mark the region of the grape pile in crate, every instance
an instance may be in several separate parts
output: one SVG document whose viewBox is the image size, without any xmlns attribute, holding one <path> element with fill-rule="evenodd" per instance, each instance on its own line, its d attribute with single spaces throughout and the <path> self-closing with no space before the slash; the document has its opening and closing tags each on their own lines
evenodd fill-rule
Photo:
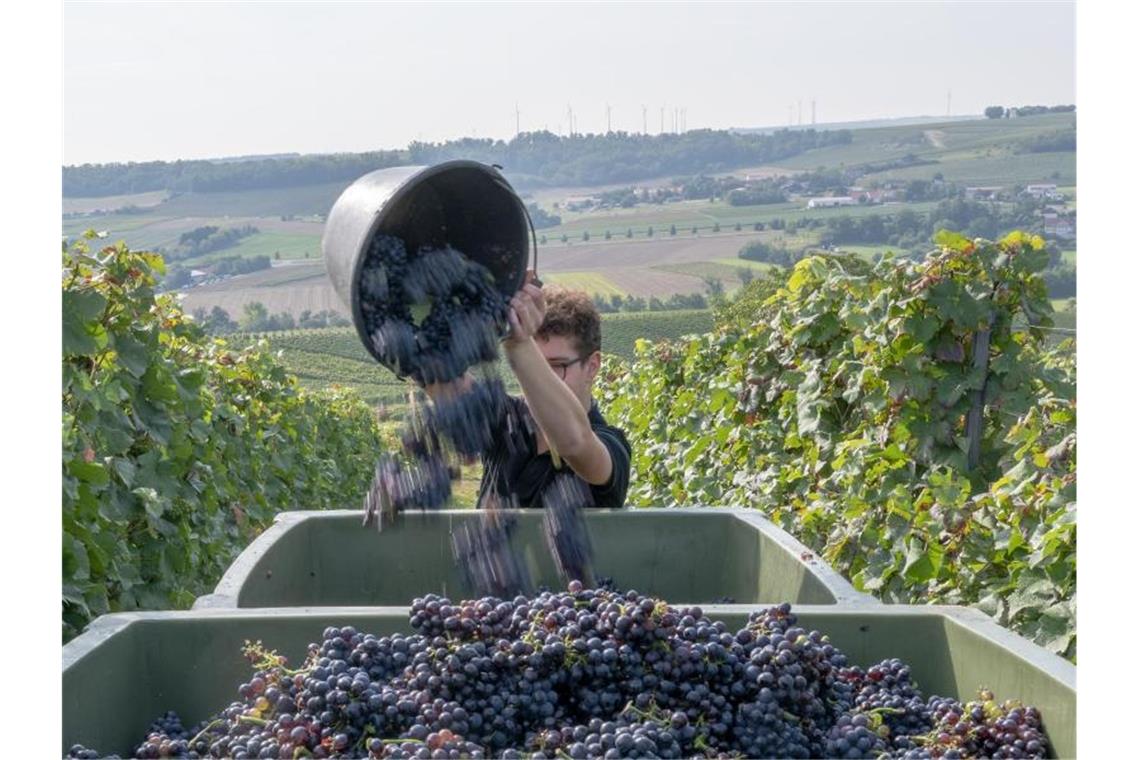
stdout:
<svg viewBox="0 0 1140 760">
<path fill-rule="evenodd" d="M 488 269 L 453 249 L 423 250 L 411 257 L 401 239 L 378 234 L 371 243 L 360 274 L 361 308 L 367 332 L 383 362 L 422 387 L 435 386 L 442 388 L 430 405 L 413 405 L 402 435 L 402 452 L 385 452 L 379 457 L 371 486 L 364 498 L 364 523 L 382 529 L 403 509 L 438 509 L 451 499 L 451 475 L 459 462 L 468 461 L 504 440 L 507 446 L 518 445 L 518 434 L 533 435 L 534 419 L 515 411 L 493 366 L 499 355 L 499 339 L 506 331 L 510 297 L 498 290 Z M 472 593 L 510 595 L 534 590 L 527 569 L 510 547 L 515 518 L 490 512 L 517 505 L 494 497 L 479 505 L 484 511 L 479 524 L 465 527 L 453 536 L 453 549 Z M 552 482 L 542 495 L 546 539 L 564 579 L 591 579 L 592 550 L 581 510 L 594 504 L 588 487 L 575 487 L 569 471 Z M 413 312 L 422 313 L 418 323 Z"/>
<path fill-rule="evenodd" d="M 787 604 L 752 613 L 745 627 L 734 632 L 696 607 L 676 607 L 636 592 L 588 589 L 573 581 L 567 591 L 505 600 L 489 597 L 457 603 L 432 595 L 415 600 L 410 611 L 413 634 L 376 636 L 349 628 L 328 627 L 299 669 L 289 669 L 283 659 L 258 644 L 245 647 L 256 673 L 238 688 L 239 698 L 192 735 L 156 724 L 135 757 L 332 758 L 728 758 L 893 758 L 1046 757 L 1048 747 L 1037 709 L 1014 702 L 997 702 L 987 690 L 968 703 L 940 697 L 923 698 L 906 665 L 895 658 L 866 669 L 852 665 L 824 634 L 803 629 Z M 70 756 L 85 758 L 87 750 L 76 745 Z"/>
</svg>

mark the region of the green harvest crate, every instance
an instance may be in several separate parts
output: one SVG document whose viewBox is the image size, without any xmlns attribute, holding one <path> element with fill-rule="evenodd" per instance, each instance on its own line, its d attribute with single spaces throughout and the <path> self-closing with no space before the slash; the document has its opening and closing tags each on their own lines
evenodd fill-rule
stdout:
<svg viewBox="0 0 1140 760">
<path fill-rule="evenodd" d="M 183 612 L 127 613 L 102 616 L 85 633 L 63 647 L 63 752 L 74 743 L 126 756 L 143 737 L 151 721 L 172 708 L 191 724 L 217 713 L 236 697 L 237 685 L 250 676 L 250 667 L 240 652 L 244 640 L 259 640 L 300 664 L 308 642 L 319 640 L 325 625 L 352 625 L 362 631 L 380 634 L 410 630 L 406 608 L 214 609 Z M 865 666 L 896 656 L 910 664 L 915 680 L 924 693 L 970 699 L 981 685 L 992 689 L 998 699 L 1016 698 L 1040 708 L 1050 741 L 1059 757 L 1074 757 L 1076 752 L 1076 669 L 1072 664 L 994 624 L 986 615 L 968 608 L 937 606 L 863 606 L 807 605 L 794 608 L 803 626 L 826 633 L 854 664 Z M 745 624 L 747 612 L 739 605 L 706 607 L 707 614 L 735 629 Z"/>
<path fill-rule="evenodd" d="M 213 593 L 198 600 L 194 609 L 217 607 L 244 608 L 315 606 L 409 605 L 414 597 L 433 592 L 459 599 L 469 596 L 451 549 L 451 532 L 465 523 L 481 519 L 482 513 L 473 510 L 417 511 L 402 513 L 395 524 L 381 532 L 362 526 L 360 511 L 286 512 L 233 562 Z M 678 603 L 714 604 L 728 596 L 737 604 L 793 603 L 798 604 L 880 604 L 872 597 L 860 592 L 800 543 L 753 510 L 729 508 L 588 510 L 587 524 L 595 551 L 594 571 L 601 577 L 612 577 L 619 588 L 630 588 Z M 541 511 L 519 510 L 514 544 L 525 559 L 534 582 L 554 589 L 563 586 L 543 537 Z"/>
</svg>

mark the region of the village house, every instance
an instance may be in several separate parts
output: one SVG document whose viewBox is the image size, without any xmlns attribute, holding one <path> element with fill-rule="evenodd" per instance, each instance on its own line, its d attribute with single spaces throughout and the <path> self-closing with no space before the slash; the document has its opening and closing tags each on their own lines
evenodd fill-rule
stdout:
<svg viewBox="0 0 1140 760">
<path fill-rule="evenodd" d="M 1052 200 L 1059 200 L 1065 198 L 1062 194 L 1058 192 L 1056 184 L 1031 184 L 1026 186 L 1025 190 L 1025 194 L 1035 198 L 1044 198 Z"/>
<path fill-rule="evenodd" d="M 820 208 L 858 205 L 858 199 L 846 196 L 841 196 L 837 197 L 820 197 L 808 199 L 807 208 Z"/>
<path fill-rule="evenodd" d="M 1001 186 L 981 186 L 977 187 L 967 187 L 965 191 L 965 197 L 970 200 L 997 200 L 1003 189 Z"/>
<path fill-rule="evenodd" d="M 1043 232 L 1047 235 L 1058 238 L 1070 240 L 1075 239 L 1076 235 L 1075 228 L 1075 219 L 1055 213 L 1045 213 L 1043 216 Z"/>
</svg>

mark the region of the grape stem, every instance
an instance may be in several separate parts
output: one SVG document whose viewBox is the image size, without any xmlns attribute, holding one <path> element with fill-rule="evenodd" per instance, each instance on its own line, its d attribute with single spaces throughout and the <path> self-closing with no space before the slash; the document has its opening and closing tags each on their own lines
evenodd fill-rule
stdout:
<svg viewBox="0 0 1140 760">
<path fill-rule="evenodd" d="M 206 725 L 190 742 L 190 746 L 192 747 L 205 735 L 212 729 L 224 724 L 224 719 L 218 718 Z"/>
</svg>

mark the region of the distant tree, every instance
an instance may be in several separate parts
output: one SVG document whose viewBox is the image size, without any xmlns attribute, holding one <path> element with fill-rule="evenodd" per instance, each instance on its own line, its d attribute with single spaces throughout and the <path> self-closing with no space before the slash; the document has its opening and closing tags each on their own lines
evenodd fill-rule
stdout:
<svg viewBox="0 0 1140 760">
<path fill-rule="evenodd" d="M 585 241 L 589 241 L 590 237 L 589 231 L 588 230 L 584 230 L 582 234 L 582 240 Z"/>
<path fill-rule="evenodd" d="M 243 307 L 243 313 L 239 323 L 242 330 L 247 331 L 254 332 L 266 330 L 268 326 L 270 317 L 267 308 L 260 302 L 255 301 L 246 303 Z"/>
<path fill-rule="evenodd" d="M 626 235 L 627 239 L 633 237 L 633 233 L 632 228 L 628 228 L 627 231 Z"/>
<path fill-rule="evenodd" d="M 691 233 L 694 235 L 698 234 L 698 227 L 695 225 L 693 225 Z"/>
<path fill-rule="evenodd" d="M 672 236 L 675 236 L 677 232 L 677 229 L 675 224 L 671 224 L 670 229 L 670 233 L 668 233 Z"/>
<path fill-rule="evenodd" d="M 742 230 L 742 226 L 740 222 L 737 222 L 735 226 L 735 231 L 739 232 Z"/>
<path fill-rule="evenodd" d="M 568 243 L 568 235 L 564 233 L 561 238 L 562 243 Z"/>
<path fill-rule="evenodd" d="M 173 263 L 168 269 L 162 283 L 166 289 L 175 289 L 183 287 L 190 284 L 192 280 L 190 269 Z"/>
<path fill-rule="evenodd" d="M 754 278 L 754 271 L 749 267 L 737 267 L 737 275 L 742 285 L 748 285 Z"/>
<path fill-rule="evenodd" d="M 608 241 L 609 240 L 611 239 L 611 232 L 607 229 L 604 234 L 604 239 Z"/>
<path fill-rule="evenodd" d="M 719 233 L 720 231 L 720 227 L 719 222 L 715 222 L 713 228 L 713 232 L 715 233 Z"/>
<path fill-rule="evenodd" d="M 724 295 L 724 288 L 723 283 L 719 278 L 708 276 L 703 278 L 707 292 L 711 298 L 717 298 Z"/>
<path fill-rule="evenodd" d="M 760 231 L 764 230 L 764 223 L 760 222 L 756 222 L 754 225 L 754 231 Z"/>
<path fill-rule="evenodd" d="M 648 237 L 652 237 L 654 233 L 654 227 L 650 226 L 647 231 L 647 235 Z"/>
<path fill-rule="evenodd" d="M 236 332 L 238 328 L 238 324 L 230 317 L 229 313 L 219 306 L 214 306 L 211 310 L 207 322 L 209 331 L 216 334 L 226 334 Z"/>
<path fill-rule="evenodd" d="M 638 312 L 645 311 L 647 307 L 646 300 L 642 297 L 630 295 L 625 299 L 621 307 L 622 311 L 633 312 Z"/>
<path fill-rule="evenodd" d="M 1001 119 L 1005 114 L 1005 108 L 1002 106 L 990 106 L 984 109 L 984 116 L 989 119 Z"/>
<path fill-rule="evenodd" d="M 531 203 L 527 205 L 527 210 L 536 229 L 543 229 L 557 226 L 561 224 L 561 216 L 550 214 L 545 211 L 535 203 Z"/>
<path fill-rule="evenodd" d="M 281 256 L 279 251 L 275 251 L 274 256 L 274 257 L 276 260 L 280 260 Z"/>
<path fill-rule="evenodd" d="M 545 234 L 543 234 L 540 238 L 540 243 L 544 245 L 547 243 L 547 238 Z"/>
</svg>

